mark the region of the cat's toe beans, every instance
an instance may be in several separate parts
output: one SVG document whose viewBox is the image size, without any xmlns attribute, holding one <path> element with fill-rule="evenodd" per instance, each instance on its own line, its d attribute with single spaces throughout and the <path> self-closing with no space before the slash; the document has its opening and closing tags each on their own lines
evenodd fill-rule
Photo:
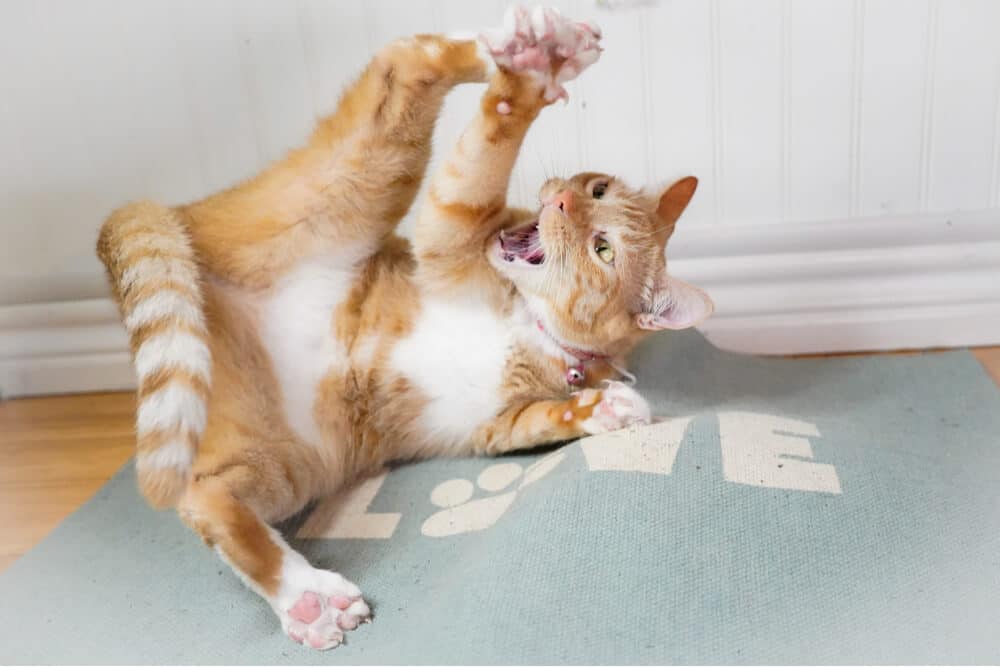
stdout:
<svg viewBox="0 0 1000 667">
<path fill-rule="evenodd" d="M 346 609 L 351 603 L 351 599 L 345 596 L 333 596 L 328 599 L 328 604 L 333 607 L 342 610 Z"/>
<path fill-rule="evenodd" d="M 544 49 L 536 47 L 529 47 L 512 56 L 511 63 L 513 68 L 519 70 L 534 70 L 540 72 L 545 71 L 549 65 L 549 57 Z"/>
<path fill-rule="evenodd" d="M 338 613 L 334 612 L 336 619 L 337 625 L 344 630 L 354 630 L 363 622 L 370 621 L 370 610 L 367 604 L 361 598 L 351 602 L 350 605 Z"/>
<path fill-rule="evenodd" d="M 275 602 L 275 606 L 285 631 L 292 640 L 310 647 L 323 650 L 333 648 L 344 641 L 344 631 L 353 630 L 370 618 L 370 609 L 361 597 L 359 588 L 339 575 L 330 571 L 308 568 L 303 568 L 291 574 L 285 583 L 286 587 Z M 297 594 L 292 587 L 296 582 L 300 587 Z"/>
<path fill-rule="evenodd" d="M 557 9 L 537 6 L 530 12 L 522 7 L 516 6 L 509 9 L 505 16 L 503 28 L 482 33 L 482 40 L 497 63 L 512 70 L 531 73 L 546 81 L 546 98 L 565 97 L 565 92 L 558 84 L 574 78 L 599 57 L 601 32 L 593 23 L 572 21 L 562 16 Z M 553 76 L 552 67 L 554 59 L 558 59 L 558 71 Z"/>
<path fill-rule="evenodd" d="M 343 641 L 343 634 L 341 629 L 333 619 L 325 617 L 309 627 L 305 640 L 312 648 L 324 650 L 336 647 Z"/>
<path fill-rule="evenodd" d="M 300 644 L 304 642 L 308 632 L 308 625 L 300 622 L 291 622 L 286 629 L 286 632 L 291 639 Z"/>
</svg>

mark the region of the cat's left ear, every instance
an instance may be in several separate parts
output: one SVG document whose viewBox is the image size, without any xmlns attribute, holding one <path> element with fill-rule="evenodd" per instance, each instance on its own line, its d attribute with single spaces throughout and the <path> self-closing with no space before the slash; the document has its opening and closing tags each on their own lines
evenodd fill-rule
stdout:
<svg viewBox="0 0 1000 667">
<path fill-rule="evenodd" d="M 709 317 L 714 310 L 714 303 L 704 291 L 680 279 L 665 275 L 660 287 L 657 288 L 649 305 L 649 312 L 643 312 L 636 315 L 635 320 L 638 327 L 645 330 L 655 331 L 667 329 L 683 329 L 695 326 Z"/>
<path fill-rule="evenodd" d="M 698 186 L 698 179 L 692 175 L 678 181 L 665 190 L 660 197 L 656 213 L 661 223 L 661 227 L 666 233 L 667 239 L 672 234 L 677 221 L 692 199 Z"/>
</svg>

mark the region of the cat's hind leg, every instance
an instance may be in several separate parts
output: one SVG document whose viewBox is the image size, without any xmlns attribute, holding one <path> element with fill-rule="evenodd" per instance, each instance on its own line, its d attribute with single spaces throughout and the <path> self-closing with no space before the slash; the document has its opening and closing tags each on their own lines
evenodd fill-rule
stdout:
<svg viewBox="0 0 1000 667">
<path fill-rule="evenodd" d="M 294 151 L 249 182 L 183 208 L 183 213 L 200 259 L 214 274 L 245 287 L 267 287 L 277 277 L 309 257 L 323 257 L 325 264 L 353 265 L 376 251 L 411 207 L 421 184 L 431 153 L 433 129 L 447 93 L 457 84 L 485 80 L 492 62 L 475 40 L 453 40 L 439 35 L 418 35 L 390 43 L 378 52 L 360 76 L 343 94 L 335 112 L 319 122 L 306 146 Z"/>
<path fill-rule="evenodd" d="M 278 617 L 284 632 L 294 640 L 317 649 L 330 649 L 343 642 L 345 633 L 369 619 L 370 611 L 357 587 L 338 573 L 313 567 L 265 522 L 266 513 L 284 505 L 281 515 L 289 513 L 289 494 L 285 492 L 269 493 L 267 481 L 251 463 L 223 466 L 219 473 L 196 475 L 178 507 L 181 518 L 228 563 L 246 584 L 265 599 Z"/>
<path fill-rule="evenodd" d="M 457 84 L 485 81 L 493 65 L 481 46 L 472 39 L 452 39 L 439 35 L 416 35 L 392 42 L 376 55 L 355 85 L 346 91 L 335 114 L 320 123 L 311 141 L 322 144 L 337 143 L 346 138 L 352 138 L 353 144 L 346 156 L 347 163 L 359 173 L 352 204 L 356 206 L 359 198 L 369 206 L 380 230 L 391 231 L 409 209 L 417 193 L 430 157 L 433 130 L 447 93 Z"/>
</svg>

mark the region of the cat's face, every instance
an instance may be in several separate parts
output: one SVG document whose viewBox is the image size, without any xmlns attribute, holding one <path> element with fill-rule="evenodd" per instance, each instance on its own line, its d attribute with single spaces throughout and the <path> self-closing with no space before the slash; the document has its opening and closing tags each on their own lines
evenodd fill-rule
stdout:
<svg viewBox="0 0 1000 667">
<path fill-rule="evenodd" d="M 713 303 L 703 291 L 666 274 L 665 247 L 679 216 L 693 195 L 698 181 L 692 177 L 679 181 L 656 198 L 632 189 L 613 177 L 595 173 L 581 173 L 569 179 L 549 179 L 540 190 L 541 209 L 536 220 L 501 232 L 488 249 L 491 263 L 517 286 L 540 325 L 562 345 L 611 355 L 635 341 L 643 331 L 692 327 L 711 314 Z"/>
</svg>

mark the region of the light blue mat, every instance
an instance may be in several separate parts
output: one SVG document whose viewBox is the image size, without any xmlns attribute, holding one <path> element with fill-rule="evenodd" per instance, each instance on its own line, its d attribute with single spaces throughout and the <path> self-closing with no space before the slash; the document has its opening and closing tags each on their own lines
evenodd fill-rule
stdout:
<svg viewBox="0 0 1000 667">
<path fill-rule="evenodd" d="M 1000 661 L 1000 393 L 968 353 L 812 360 L 761 359 L 716 351 L 694 332 L 665 336 L 641 349 L 632 365 L 657 414 L 673 417 L 665 423 L 526 456 L 431 462 L 401 467 L 336 504 L 321 504 L 286 529 L 313 563 L 335 568 L 360 585 L 375 608 L 375 622 L 349 634 L 348 643 L 332 652 L 312 652 L 285 639 L 270 611 L 171 513 L 155 513 L 138 497 L 130 465 L 38 547 L 0 576 L 0 662 L 149 663 L 817 663 L 971 663 Z"/>
</svg>

